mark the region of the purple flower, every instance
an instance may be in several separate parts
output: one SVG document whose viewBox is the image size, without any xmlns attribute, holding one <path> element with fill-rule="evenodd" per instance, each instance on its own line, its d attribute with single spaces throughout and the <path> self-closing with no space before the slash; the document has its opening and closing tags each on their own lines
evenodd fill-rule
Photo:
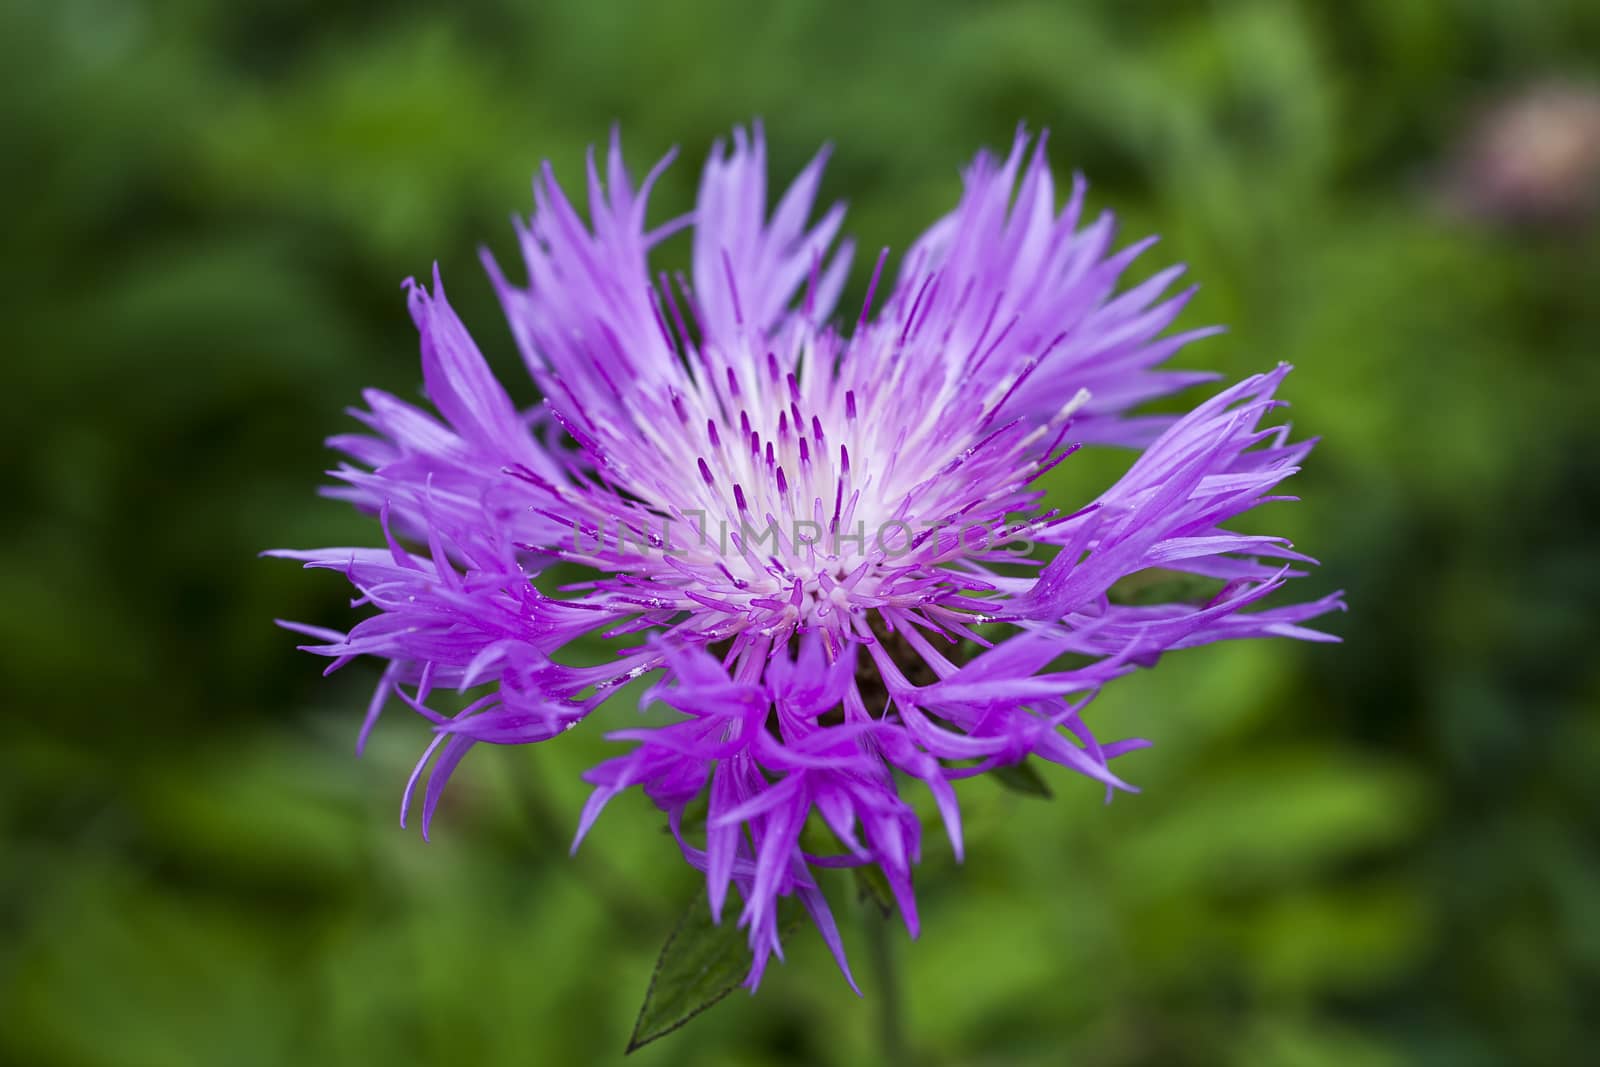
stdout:
<svg viewBox="0 0 1600 1067">
<path fill-rule="evenodd" d="M 692 214 L 649 230 L 645 199 L 665 160 L 634 188 L 614 137 L 603 178 L 591 153 L 587 225 L 545 168 L 534 184 L 535 213 L 517 228 L 529 284 L 519 288 L 490 260 L 487 265 L 543 405 L 520 411 L 493 376 L 441 289 L 407 282 L 433 414 L 374 390 L 356 416 L 370 432 L 331 440 L 348 457 L 333 493 L 380 517 L 386 547 L 276 553 L 344 573 L 372 613 L 346 633 L 295 625 L 335 667 L 364 654 L 386 662 L 360 738 L 395 696 L 432 722 L 436 735 L 406 789 L 402 824 L 425 773 L 421 820 L 425 837 L 445 782 L 473 745 L 544 742 L 575 726 L 622 683 L 652 675 L 650 724 L 611 735 L 633 747 L 584 775 L 596 787 L 578 825 L 580 841 L 615 794 L 638 785 L 663 810 L 687 860 L 705 874 L 714 916 L 735 887 L 754 956 L 751 989 L 778 945 L 777 898 L 798 896 L 846 972 L 839 934 L 816 879 L 819 868 L 876 864 L 913 936 L 921 829 L 895 774 L 928 788 L 958 858 L 963 845 L 954 781 L 1034 756 L 1126 790 L 1110 760 L 1147 742 L 1097 740 L 1083 714 L 1103 685 L 1176 649 L 1239 636 L 1327 639 L 1302 623 L 1342 605 L 1337 597 L 1265 609 L 1256 604 L 1309 563 L 1281 538 L 1233 533 L 1224 524 L 1271 496 L 1311 447 L 1262 424 L 1287 367 L 1238 383 L 1180 417 L 1128 417 L 1129 408 L 1211 377 L 1158 369 L 1182 344 L 1211 330 L 1165 334 L 1190 294 L 1167 295 L 1179 267 L 1120 292 L 1117 280 L 1148 241 L 1113 254 L 1111 216 L 1084 223 L 1081 179 L 1060 211 L 1042 145 L 1019 133 L 1006 159 L 977 156 L 956 209 L 917 240 L 875 314 L 883 256 L 858 319 L 841 331 L 832 316 L 851 259 L 839 205 L 808 223 L 825 159 L 819 154 L 768 212 L 761 130 L 713 150 Z M 1141 449 L 1118 484 L 1070 513 L 1044 509 L 1037 479 L 1087 441 Z M 1113 587 L 1154 570 L 1211 581 L 1204 596 L 1125 598 Z M 692 226 L 689 276 L 651 275 L 649 251 L 664 235 Z M 598 667 L 565 666 L 556 653 L 586 634 L 620 639 L 615 660 Z M 471 704 L 449 716 L 429 706 L 437 689 L 470 690 Z M 591 573 L 578 587 L 551 588 L 553 564 L 582 565 Z"/>
</svg>

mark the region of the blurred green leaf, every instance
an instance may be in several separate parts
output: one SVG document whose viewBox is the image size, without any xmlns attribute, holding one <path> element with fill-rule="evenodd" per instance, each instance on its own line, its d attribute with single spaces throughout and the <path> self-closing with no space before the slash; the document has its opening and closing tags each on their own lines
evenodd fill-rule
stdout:
<svg viewBox="0 0 1600 1067">
<path fill-rule="evenodd" d="M 1010 791 L 1025 795 L 1048 799 L 1053 798 L 1054 794 L 1030 758 L 1017 763 L 997 765 L 985 773 L 989 777 Z"/>
<path fill-rule="evenodd" d="M 1115 583 L 1107 592 L 1107 599 L 1114 604 L 1133 606 L 1145 606 L 1170 603 L 1201 603 L 1213 597 L 1222 587 L 1222 582 L 1205 576 L 1161 568 L 1153 568 L 1127 576 Z"/>
<path fill-rule="evenodd" d="M 857 889 L 859 899 L 876 907 L 886 919 L 893 914 L 895 907 L 894 895 L 886 877 L 875 863 L 851 868 L 851 873 Z"/>
</svg>

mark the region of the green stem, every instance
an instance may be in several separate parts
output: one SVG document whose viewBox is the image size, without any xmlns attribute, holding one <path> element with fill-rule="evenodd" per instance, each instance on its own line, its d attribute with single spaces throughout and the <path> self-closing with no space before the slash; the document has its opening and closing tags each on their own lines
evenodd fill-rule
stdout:
<svg viewBox="0 0 1600 1067">
<path fill-rule="evenodd" d="M 893 916 L 887 916 L 876 906 L 869 902 L 862 909 L 865 924 L 870 967 L 876 978 L 877 989 L 868 991 L 876 1006 L 878 1034 L 883 1063 L 888 1067 L 908 1067 L 912 1063 L 906 1043 L 901 1004 L 902 996 L 896 960 L 895 947 L 891 940 Z"/>
</svg>

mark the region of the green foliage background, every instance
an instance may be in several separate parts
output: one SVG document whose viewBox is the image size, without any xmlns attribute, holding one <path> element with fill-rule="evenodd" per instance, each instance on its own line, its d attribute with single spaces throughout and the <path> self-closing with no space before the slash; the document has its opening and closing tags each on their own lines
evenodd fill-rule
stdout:
<svg viewBox="0 0 1600 1067">
<path fill-rule="evenodd" d="M 394 825 L 401 786 L 426 734 L 396 711 L 362 762 L 349 757 L 374 671 L 355 666 L 327 681 L 270 618 L 348 621 L 343 583 L 255 557 L 262 547 L 370 542 L 371 524 L 312 494 L 346 405 L 369 383 L 416 396 L 420 372 L 397 282 L 439 259 L 456 303 L 500 368 L 516 363 L 475 254 L 480 241 L 504 254 L 538 160 L 575 179 L 584 147 L 620 119 L 635 167 L 681 144 L 658 203 L 682 210 L 709 142 L 737 121 L 766 117 L 776 173 L 791 175 L 822 140 L 837 146 L 824 193 L 848 199 L 862 248 L 901 247 L 956 198 L 959 167 L 980 144 L 1005 145 L 1017 120 L 1050 127 L 1057 168 L 1082 168 L 1132 236 L 1165 235 L 1143 270 L 1181 258 L 1204 287 L 1187 319 L 1231 324 L 1181 359 L 1238 376 L 1288 358 L 1296 427 L 1325 440 L 1270 523 L 1327 563 L 1309 587 L 1350 591 L 1342 646 L 1240 645 L 1177 655 L 1096 702 L 1096 723 L 1158 742 L 1123 768 L 1146 792 L 1105 807 L 1090 783 L 1052 774 L 1052 803 L 972 785 L 967 863 L 934 837 L 921 875 L 925 935 L 896 941 L 908 1035 L 917 1064 L 1479 1065 L 1587 1062 L 1600 1035 L 1600 715 L 1599 394 L 1600 248 L 1593 228 L 1517 229 L 1477 224 L 1439 209 L 1436 180 L 1479 103 L 1540 77 L 1600 75 L 1600 7 L 1589 1 L 1096 3 L 608 4 L 12 0 L 0 9 L 0 188 L 5 191 L 6 505 L 0 519 L 0 658 L 10 712 L 0 767 L 0 1061 L 37 1065 L 574 1064 L 617 1060 L 662 938 L 695 882 L 642 799 L 619 800 L 575 861 L 565 855 L 589 764 L 624 707 L 540 750 L 478 750 L 462 769 L 431 845 Z M 740 995 L 634 1058 L 641 1064 L 873 1063 L 881 999 L 852 997 L 808 930 L 754 999 Z M 1118 457 L 1084 460 L 1085 485 Z"/>
</svg>

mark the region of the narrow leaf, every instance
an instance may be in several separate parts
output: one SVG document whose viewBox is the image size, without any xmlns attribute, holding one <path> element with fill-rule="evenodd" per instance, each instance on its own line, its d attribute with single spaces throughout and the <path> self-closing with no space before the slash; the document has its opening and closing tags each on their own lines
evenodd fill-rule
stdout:
<svg viewBox="0 0 1600 1067">
<path fill-rule="evenodd" d="M 895 903 L 892 890 L 881 869 L 875 865 L 868 864 L 849 868 L 857 888 L 858 899 L 873 902 L 886 918 L 893 914 Z M 849 853 L 820 816 L 813 815 L 803 827 L 800 839 L 802 849 L 813 856 L 845 856 Z"/>
<path fill-rule="evenodd" d="M 1203 603 L 1218 593 L 1224 583 L 1216 579 L 1164 568 L 1150 568 L 1130 575 L 1118 581 L 1106 592 L 1110 603 L 1126 606 L 1147 606 L 1171 603 Z"/>
<path fill-rule="evenodd" d="M 1027 759 L 1020 763 L 996 766 L 986 773 L 998 783 L 1014 792 L 1048 799 L 1053 798 L 1053 793 L 1032 762 Z"/>
<path fill-rule="evenodd" d="M 722 924 L 712 923 L 706 889 L 702 886 L 663 946 L 626 1051 L 630 1053 L 674 1031 L 724 998 L 746 978 L 752 963 L 746 932 L 735 924 L 736 908 L 726 910 Z M 803 907 L 794 896 L 779 900 L 779 936 L 787 936 L 799 927 L 804 914 Z"/>
<path fill-rule="evenodd" d="M 851 868 L 858 892 L 859 900 L 872 902 L 881 912 L 885 919 L 893 915 L 895 903 L 892 890 L 882 870 L 873 864 Z"/>
</svg>

